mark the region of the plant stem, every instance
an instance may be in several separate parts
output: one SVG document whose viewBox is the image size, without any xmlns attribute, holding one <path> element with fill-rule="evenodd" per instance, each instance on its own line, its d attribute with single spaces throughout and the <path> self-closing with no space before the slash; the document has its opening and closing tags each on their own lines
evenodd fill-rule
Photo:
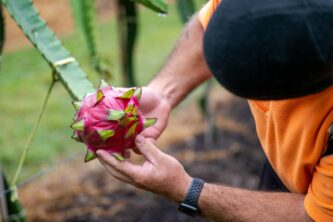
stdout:
<svg viewBox="0 0 333 222">
<path fill-rule="evenodd" d="M 37 120 L 34 125 L 32 130 L 25 145 L 23 152 L 21 155 L 19 163 L 15 173 L 15 175 L 11 183 L 11 187 L 15 189 L 13 193 L 17 192 L 16 191 L 16 187 L 15 187 L 19 176 L 28 153 L 30 147 L 35 136 L 40 123 L 42 117 L 44 113 L 48 100 L 54 85 L 56 81 L 57 80 L 53 79 L 51 84 L 48 90 L 45 98 L 40 112 Z"/>
</svg>

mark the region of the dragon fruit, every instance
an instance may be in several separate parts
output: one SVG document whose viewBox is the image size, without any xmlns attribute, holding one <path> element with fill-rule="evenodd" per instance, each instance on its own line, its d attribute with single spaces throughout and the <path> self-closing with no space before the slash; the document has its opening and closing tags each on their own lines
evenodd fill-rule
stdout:
<svg viewBox="0 0 333 222">
<path fill-rule="evenodd" d="M 99 87 L 98 92 L 86 95 L 82 101 L 75 101 L 73 104 L 77 112 L 74 119 L 74 123 L 70 126 L 75 130 L 72 138 L 79 142 L 84 142 L 87 146 L 87 153 L 85 157 L 85 163 L 96 158 L 96 152 L 99 148 L 107 151 L 118 159 L 123 160 L 124 151 L 135 146 L 135 137 L 146 128 L 153 125 L 158 120 L 155 118 L 144 118 L 139 109 L 139 102 L 141 97 L 142 91 L 140 87 L 131 89 L 125 92 L 115 89 L 102 80 Z"/>
</svg>

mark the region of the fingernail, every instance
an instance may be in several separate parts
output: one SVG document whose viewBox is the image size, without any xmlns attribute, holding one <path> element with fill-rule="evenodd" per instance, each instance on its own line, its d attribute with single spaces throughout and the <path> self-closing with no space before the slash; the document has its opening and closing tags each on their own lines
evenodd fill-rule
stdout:
<svg viewBox="0 0 333 222">
<path fill-rule="evenodd" d="M 137 144 L 142 144 L 144 142 L 145 138 L 143 136 L 139 135 L 136 137 L 136 140 Z"/>
</svg>

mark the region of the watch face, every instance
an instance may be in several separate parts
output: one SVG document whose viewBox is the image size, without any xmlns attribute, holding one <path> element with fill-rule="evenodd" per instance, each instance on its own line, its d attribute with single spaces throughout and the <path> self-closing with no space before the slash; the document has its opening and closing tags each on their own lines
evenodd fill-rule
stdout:
<svg viewBox="0 0 333 222">
<path fill-rule="evenodd" d="M 185 204 L 186 203 L 181 203 L 178 208 L 179 210 L 180 211 L 194 217 L 195 216 L 197 215 L 199 211 L 198 212 L 198 208 Z"/>
</svg>

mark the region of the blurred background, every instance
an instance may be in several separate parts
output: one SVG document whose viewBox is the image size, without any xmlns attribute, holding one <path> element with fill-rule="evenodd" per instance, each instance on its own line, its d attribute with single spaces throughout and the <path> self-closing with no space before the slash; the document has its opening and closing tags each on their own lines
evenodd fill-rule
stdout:
<svg viewBox="0 0 333 222">
<path fill-rule="evenodd" d="M 204 221 L 200 218 L 194 219 L 178 212 L 177 205 L 149 192 L 139 190 L 129 185 L 121 183 L 109 176 L 96 160 L 88 163 L 83 162 L 86 149 L 84 145 L 71 139 L 72 131 L 70 127 L 75 111 L 71 103 L 72 99 L 61 84 L 56 83 L 52 91 L 39 127 L 33 140 L 26 160 L 18 179 L 18 190 L 20 203 L 27 221 L 127 221 L 153 222 L 160 221 Z M 210 81 L 195 91 L 180 105 L 173 112 L 167 129 L 158 142 L 158 146 L 169 154 L 175 156 L 192 176 L 200 177 L 208 182 L 225 184 L 252 189 L 257 188 L 263 157 L 256 135 L 254 124 L 246 101 L 231 95 L 214 81 Z M 9 181 L 13 177 L 21 155 L 41 108 L 47 91 L 52 80 L 51 69 L 4 9 L 6 35 L 1 65 L 0 79 L 0 168 Z M 102 75 L 114 86 L 133 85 L 126 76 L 130 71 L 123 68 L 129 66 L 124 59 L 126 49 L 123 45 L 119 7 L 119 2 L 115 0 L 96 0 L 95 4 L 98 53 L 104 72 L 99 72 L 94 69 L 86 44 L 86 38 L 73 15 L 73 2 L 66 0 L 49 1 L 35 0 L 34 3 L 42 17 L 80 64 L 96 87 Z M 169 1 L 167 16 L 150 10 L 141 5 L 137 5 L 137 36 L 133 55 L 134 84 L 143 86 L 158 73 L 181 33 L 184 23 L 193 11 L 181 12 L 179 2 Z M 205 1 L 195 0 L 195 10 L 199 10 Z M 134 159 L 141 158 L 133 154 Z"/>
</svg>

